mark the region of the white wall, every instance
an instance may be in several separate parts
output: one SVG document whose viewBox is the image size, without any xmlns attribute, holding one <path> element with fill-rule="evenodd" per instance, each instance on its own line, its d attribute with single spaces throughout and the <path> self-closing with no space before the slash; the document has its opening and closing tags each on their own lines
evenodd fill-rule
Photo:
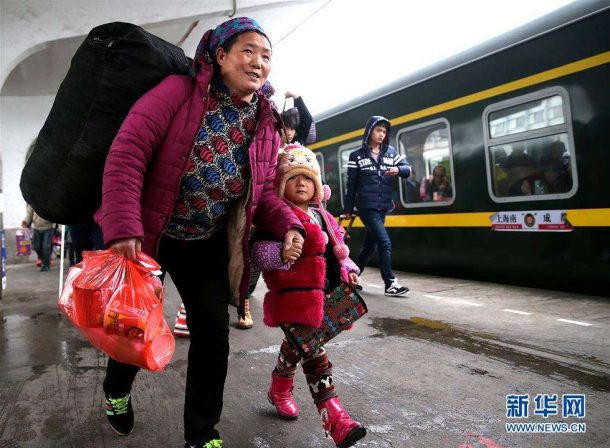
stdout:
<svg viewBox="0 0 610 448">
<path fill-rule="evenodd" d="M 23 97 L 10 97 L 0 96 L 0 143 L 3 170 L 2 175 L 4 198 L 4 228 L 11 228 L 18 227 L 25 214 L 25 203 L 20 193 L 19 184 L 21 172 L 25 162 L 25 156 L 29 146 L 40 130 L 52 106 L 54 96 Z"/>
</svg>

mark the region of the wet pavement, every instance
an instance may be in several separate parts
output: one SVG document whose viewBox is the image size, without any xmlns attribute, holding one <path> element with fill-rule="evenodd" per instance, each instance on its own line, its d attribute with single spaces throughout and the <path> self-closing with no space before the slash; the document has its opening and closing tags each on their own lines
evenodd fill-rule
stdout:
<svg viewBox="0 0 610 448">
<path fill-rule="evenodd" d="M 368 269 L 363 277 L 369 314 L 326 347 L 334 367 L 334 383 L 347 410 L 367 427 L 368 435 L 356 447 L 538 448 L 573 447 L 607 447 L 610 439 L 610 348 L 610 299 L 429 276 L 401 273 L 398 278 L 412 289 L 405 298 L 385 298 L 377 271 Z M 133 402 L 137 422 L 133 433 L 125 438 L 115 435 L 106 422 L 102 407 L 102 384 L 106 359 L 76 331 L 56 306 L 59 270 L 41 273 L 31 265 L 9 266 L 8 287 L 0 304 L 0 448 L 27 447 L 182 447 L 182 412 L 188 340 L 178 339 L 175 357 L 163 373 L 140 372 L 134 386 Z M 225 407 L 219 428 L 227 448 L 301 448 L 334 447 L 331 439 L 325 438 L 302 372 L 297 373 L 294 393 L 302 411 L 298 421 L 280 421 L 265 396 L 281 339 L 281 331 L 262 326 L 262 298 L 266 289 L 260 281 L 251 301 L 256 326 L 250 330 L 237 330 L 235 312 L 232 308 L 231 351 L 225 397 Z M 524 434 L 507 433 L 506 423 L 566 423 L 581 432 L 586 424 L 586 433 Z M 562 417 L 562 395 L 585 395 L 586 415 Z M 528 418 L 507 418 L 507 394 L 529 397 Z M 536 394 L 558 394 L 558 415 L 534 415 Z M 168 284 L 164 316 L 172 324 L 180 301 L 172 284 Z"/>
</svg>

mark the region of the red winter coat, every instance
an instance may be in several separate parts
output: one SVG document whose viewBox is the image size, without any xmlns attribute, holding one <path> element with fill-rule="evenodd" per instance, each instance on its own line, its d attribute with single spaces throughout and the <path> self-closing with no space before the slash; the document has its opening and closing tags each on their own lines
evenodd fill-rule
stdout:
<svg viewBox="0 0 610 448">
<path fill-rule="evenodd" d="M 318 225 L 310 222 L 310 215 L 297 208 L 292 209 L 301 222 L 307 234 L 304 243 L 301 255 L 288 270 L 274 269 L 263 272 L 263 277 L 269 290 L 266 294 L 264 300 L 264 323 L 269 326 L 275 327 L 282 323 L 295 323 L 315 327 L 321 327 L 324 311 L 326 260 L 324 256 L 326 248 L 324 233 Z M 343 252 L 343 258 L 339 260 L 342 280 L 349 282 L 348 272 L 358 272 L 358 268 L 347 256 L 349 252 L 343 242 L 343 232 L 331 214 L 323 209 L 319 210 L 324 213 L 327 226 L 334 234 L 335 238 L 329 238 L 335 254 Z"/>
<path fill-rule="evenodd" d="M 120 239 L 136 237 L 142 239 L 142 251 L 156 258 L 160 238 L 172 215 L 179 190 L 181 179 L 186 169 L 194 143 L 208 105 L 208 91 L 214 67 L 210 64 L 201 66 L 195 79 L 184 76 L 170 75 L 136 102 L 130 111 L 113 142 L 106 161 L 103 179 L 102 204 L 94 216 L 102 229 L 106 245 Z M 250 267 L 247 253 L 249 232 L 252 223 L 281 241 L 289 229 L 302 227 L 288 206 L 276 196 L 273 189 L 279 143 L 279 117 L 265 96 L 259 93 L 257 114 L 258 126 L 249 148 L 251 176 L 248 192 L 228 213 L 229 278 L 233 302 L 246 298 Z"/>
</svg>

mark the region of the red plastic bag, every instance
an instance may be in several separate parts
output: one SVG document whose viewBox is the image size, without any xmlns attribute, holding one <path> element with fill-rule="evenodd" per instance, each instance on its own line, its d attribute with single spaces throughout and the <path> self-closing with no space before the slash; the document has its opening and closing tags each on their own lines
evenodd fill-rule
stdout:
<svg viewBox="0 0 610 448">
<path fill-rule="evenodd" d="M 163 288 L 160 279 L 153 273 L 161 268 L 151 257 L 140 252 L 137 256 L 139 261 L 135 262 L 110 250 L 83 252 L 83 261 L 69 270 L 58 304 L 70 320 L 93 345 L 118 361 L 139 366 L 152 371 L 160 371 L 169 363 L 175 351 L 175 341 L 169 327 L 163 317 Z"/>
</svg>

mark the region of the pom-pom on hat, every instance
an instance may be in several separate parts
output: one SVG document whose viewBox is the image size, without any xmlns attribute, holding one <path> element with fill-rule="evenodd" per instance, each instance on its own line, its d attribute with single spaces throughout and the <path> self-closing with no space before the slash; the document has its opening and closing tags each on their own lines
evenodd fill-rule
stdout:
<svg viewBox="0 0 610 448">
<path fill-rule="evenodd" d="M 302 173 L 314 181 L 315 189 L 314 196 L 311 201 L 318 204 L 324 200 L 325 195 L 321 180 L 320 169 L 319 164 L 314 153 L 309 149 L 299 144 L 292 144 L 286 146 L 283 151 L 279 155 L 276 178 L 276 187 L 279 198 L 284 198 L 285 186 L 288 179 Z"/>
</svg>

